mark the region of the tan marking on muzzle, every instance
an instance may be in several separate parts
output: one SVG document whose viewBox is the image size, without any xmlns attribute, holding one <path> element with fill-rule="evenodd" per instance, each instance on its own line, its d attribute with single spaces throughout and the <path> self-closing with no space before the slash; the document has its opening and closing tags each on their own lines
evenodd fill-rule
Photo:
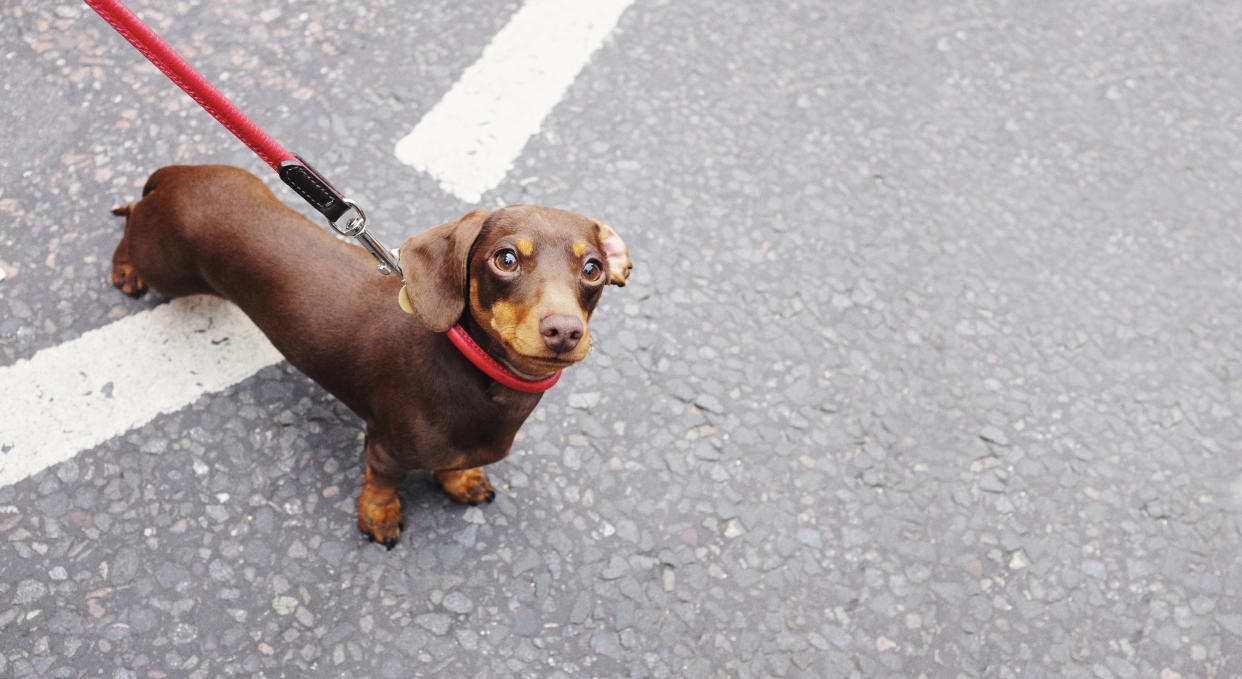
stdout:
<svg viewBox="0 0 1242 679">
<path fill-rule="evenodd" d="M 489 324 L 500 339 L 520 353 L 529 354 L 533 343 L 522 341 L 525 333 L 521 333 L 519 314 L 519 306 L 505 301 L 496 301 L 491 308 L 491 316 Z"/>
<path fill-rule="evenodd" d="M 553 314 L 575 317 L 581 322 L 583 334 L 577 346 L 569 352 L 567 358 L 574 360 L 581 360 L 586 354 L 590 344 L 589 317 L 581 307 L 575 291 L 565 285 L 545 287 L 540 298 L 536 313 L 532 314 L 533 320 L 533 330 L 537 333 L 542 343 L 542 335 L 538 333 L 540 321 L 547 316 Z"/>
<path fill-rule="evenodd" d="M 489 327 L 502 342 L 521 353 L 528 353 L 532 345 L 530 342 L 523 343 L 520 325 L 529 314 L 523 314 L 521 306 L 503 300 L 494 302 L 490 308 L 484 308 L 479 301 L 477 281 L 471 281 L 470 288 L 470 306 L 477 321 L 484 326 Z"/>
</svg>

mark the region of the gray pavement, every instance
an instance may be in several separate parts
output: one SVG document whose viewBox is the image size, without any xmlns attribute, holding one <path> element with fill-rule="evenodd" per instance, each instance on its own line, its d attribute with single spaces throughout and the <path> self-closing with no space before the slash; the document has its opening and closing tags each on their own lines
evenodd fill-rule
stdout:
<svg viewBox="0 0 1242 679">
<path fill-rule="evenodd" d="M 628 288 L 608 291 L 592 324 L 592 354 L 543 399 L 508 459 L 489 469 L 499 498 L 482 509 L 453 506 L 425 475 L 412 475 L 402 492 L 407 531 L 391 553 L 364 541 L 353 522 L 361 481 L 359 423 L 345 408 L 284 363 L 0 491 L 0 676 L 949 677 L 1242 677 L 1241 579 L 1242 241 L 1242 6 L 1229 2 L 988 3 L 638 0 L 487 202 L 539 202 L 602 217 L 626 238 L 637 268 Z M 266 169 L 81 6 L 0 6 L 0 148 L 0 360 L 8 364 L 160 301 L 130 301 L 107 285 L 108 260 L 120 231 L 107 209 L 133 198 L 151 170 L 172 162 L 229 162 L 263 173 Z M 388 243 L 470 209 L 392 156 L 392 146 L 448 88 L 516 8 L 514 3 L 242 3 L 171 3 L 146 15 L 273 134 L 364 201 Z"/>
</svg>

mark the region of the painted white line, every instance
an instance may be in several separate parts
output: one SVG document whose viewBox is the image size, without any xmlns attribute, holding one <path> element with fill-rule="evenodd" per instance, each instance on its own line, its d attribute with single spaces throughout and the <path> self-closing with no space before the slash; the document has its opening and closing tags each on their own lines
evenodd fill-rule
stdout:
<svg viewBox="0 0 1242 679">
<path fill-rule="evenodd" d="M 191 297 L 130 316 L 0 369 L 0 487 L 12 484 L 164 414 L 181 409 L 203 395 L 222 390 L 283 359 L 260 332 L 234 305 L 213 297 Z M 396 147 L 399 159 L 435 176 L 447 190 L 472 203 L 502 180 L 513 162 L 633 0 L 528 0 L 448 93 Z"/>
<path fill-rule="evenodd" d="M 538 132 L 546 116 L 559 101 L 633 0 L 527 0 L 452 88 L 395 147 L 397 159 L 437 178 L 442 188 L 469 203 L 478 203 L 482 193 L 499 185 L 531 136 Z"/>
<path fill-rule="evenodd" d="M 166 413 L 179 410 L 205 394 L 220 391 L 283 359 L 257 327 L 235 305 L 211 296 L 180 298 L 152 310 L 134 314 L 0 369 L 0 487 L 12 484 Z"/>
</svg>

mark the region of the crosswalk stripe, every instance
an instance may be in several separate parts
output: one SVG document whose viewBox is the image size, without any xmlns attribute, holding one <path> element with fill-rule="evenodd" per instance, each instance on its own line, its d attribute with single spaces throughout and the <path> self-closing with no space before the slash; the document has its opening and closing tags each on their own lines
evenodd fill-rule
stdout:
<svg viewBox="0 0 1242 679">
<path fill-rule="evenodd" d="M 476 61 L 412 131 L 396 144 L 397 159 L 437 178 L 442 188 L 469 203 L 478 203 L 482 194 L 500 184 L 531 136 L 538 132 L 543 122 L 611 31 L 632 0 L 528 0 L 493 38 Z"/>
<path fill-rule="evenodd" d="M 262 333 L 236 306 L 216 297 L 198 296 L 178 299 L 154 309 L 134 314 L 0 369 L 0 389 L 4 405 L 0 410 L 0 487 L 12 484 L 166 413 L 181 409 L 205 394 L 220 391 L 283 359 Z"/>
</svg>

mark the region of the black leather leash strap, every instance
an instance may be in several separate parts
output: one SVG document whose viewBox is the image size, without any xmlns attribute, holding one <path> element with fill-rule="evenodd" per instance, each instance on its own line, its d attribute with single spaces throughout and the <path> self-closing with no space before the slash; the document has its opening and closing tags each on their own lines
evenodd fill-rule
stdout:
<svg viewBox="0 0 1242 679">
<path fill-rule="evenodd" d="M 296 160 L 287 160 L 281 163 L 278 172 L 281 180 L 330 221 L 336 223 L 350 208 L 343 195 L 337 190 L 300 156 L 295 156 Z"/>
</svg>

